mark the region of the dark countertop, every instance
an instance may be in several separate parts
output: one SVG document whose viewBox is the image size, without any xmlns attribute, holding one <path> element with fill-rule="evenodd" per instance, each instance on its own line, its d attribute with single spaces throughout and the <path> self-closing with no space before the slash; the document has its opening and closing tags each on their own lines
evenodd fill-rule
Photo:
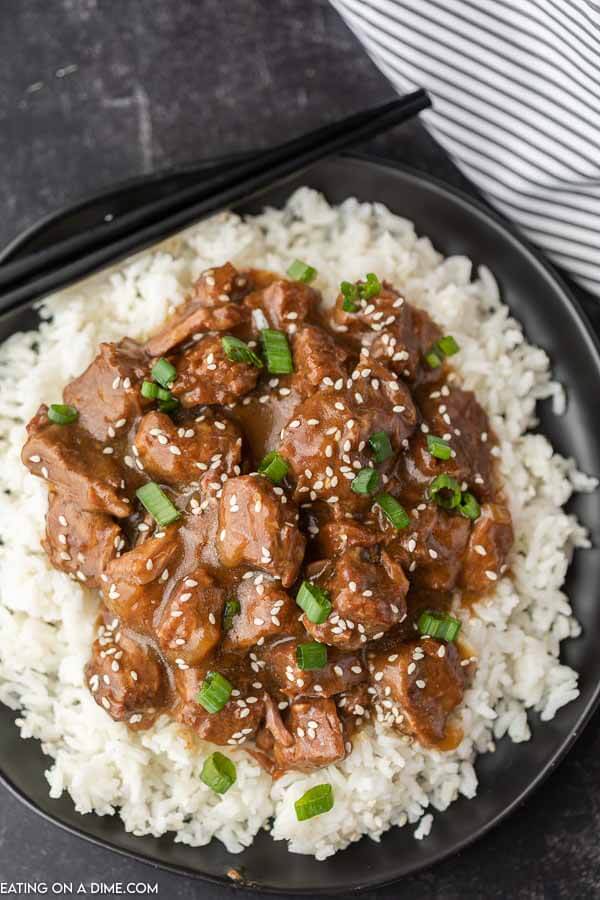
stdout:
<svg viewBox="0 0 600 900">
<path fill-rule="evenodd" d="M 4 213 L 0 223 L 0 246 L 42 215 L 128 177 L 221 154 L 267 145 L 391 97 L 391 89 L 325 0 L 182 0 L 152 3 L 145 0 L 4 0 L 0 25 L 0 200 Z M 456 898 L 583 898 L 600 896 L 600 796 L 595 793 L 600 777 L 600 718 L 597 714 L 566 760 L 523 809 L 473 847 L 434 869 L 366 897 Z M 160 898 L 219 900 L 255 897 L 171 875 L 120 857 L 67 834 L 30 812 L 5 791 L 0 792 L 0 881 L 158 882 Z M 467 182 L 418 123 L 374 141 L 369 148 L 468 189 Z"/>
</svg>

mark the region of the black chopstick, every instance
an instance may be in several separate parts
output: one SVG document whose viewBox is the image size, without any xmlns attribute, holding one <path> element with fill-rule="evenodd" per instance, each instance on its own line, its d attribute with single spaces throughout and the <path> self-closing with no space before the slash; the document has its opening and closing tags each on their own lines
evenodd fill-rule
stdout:
<svg viewBox="0 0 600 900">
<path fill-rule="evenodd" d="M 427 94 L 420 90 L 369 111 L 355 114 L 339 122 L 327 125 L 214 175 L 197 185 L 188 186 L 166 197 L 141 206 L 108 223 L 99 225 L 82 234 L 57 243 L 49 248 L 0 267 L 0 311 L 6 311 L 48 294 L 134 252 L 138 251 L 219 210 L 249 198 L 264 189 L 302 172 L 316 161 L 401 123 L 431 105 Z"/>
</svg>

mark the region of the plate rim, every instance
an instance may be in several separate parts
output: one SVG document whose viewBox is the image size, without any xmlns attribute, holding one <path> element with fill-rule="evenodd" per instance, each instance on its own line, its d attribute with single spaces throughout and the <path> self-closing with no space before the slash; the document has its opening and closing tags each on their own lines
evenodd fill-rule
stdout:
<svg viewBox="0 0 600 900">
<path fill-rule="evenodd" d="M 493 225 L 518 251 L 527 255 L 529 261 L 560 294 L 573 322 L 600 370 L 600 341 L 582 305 L 562 276 L 544 257 L 539 250 L 500 213 L 481 200 L 427 172 L 372 153 L 347 152 L 322 161 L 306 170 L 307 177 L 313 168 L 333 162 L 346 161 L 365 167 L 392 171 L 459 204 L 462 209 Z M 583 732 L 600 703 L 600 679 L 572 729 L 562 740 L 558 748 L 544 766 L 512 802 L 475 831 L 438 854 L 435 858 L 396 877 L 379 880 L 375 877 L 351 889 L 357 894 L 395 884 L 400 878 L 412 876 L 430 869 L 474 844 L 522 806 L 564 759 Z M 85 831 L 84 826 L 61 821 L 58 817 L 39 806 L 4 773 L 0 760 L 0 784 L 29 809 L 62 830 L 97 846 L 163 871 L 229 888 L 280 896 L 282 888 L 242 880 L 237 882 L 225 876 L 195 871 L 182 864 L 158 860 L 140 850 L 121 847 L 113 843 L 109 837 L 100 837 Z M 67 206 L 43 216 L 17 234 L 0 252 L 0 266 L 16 254 L 27 241 L 66 216 L 75 214 L 86 206 L 104 202 L 110 197 L 128 189 L 159 182 L 167 178 L 197 172 L 199 176 L 212 166 L 252 154 L 240 153 L 208 159 L 199 163 L 167 168 L 160 171 L 125 179 Z M 287 893 L 299 896 L 314 895 L 314 887 L 285 888 Z M 323 896 L 340 896 L 348 893 L 348 886 L 323 889 Z M 81 823 L 85 822 L 85 815 L 80 814 Z M 345 850 L 351 852 L 352 844 Z"/>
</svg>

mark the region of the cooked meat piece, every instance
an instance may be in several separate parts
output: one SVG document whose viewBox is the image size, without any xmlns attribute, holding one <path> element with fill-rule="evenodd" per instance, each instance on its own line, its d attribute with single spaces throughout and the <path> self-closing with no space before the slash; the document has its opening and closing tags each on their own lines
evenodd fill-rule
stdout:
<svg viewBox="0 0 600 900">
<path fill-rule="evenodd" d="M 343 759 L 346 755 L 346 750 L 341 722 L 338 716 L 335 701 L 328 699 L 296 700 L 291 706 L 285 721 L 286 728 L 293 738 L 291 746 L 282 741 L 275 739 L 273 747 L 273 753 L 277 767 L 282 770 L 291 769 L 306 771 L 322 767 Z"/>
<path fill-rule="evenodd" d="M 134 444 L 138 452 L 138 458 L 149 476 L 163 483 L 189 485 L 199 483 L 207 471 L 211 470 L 211 477 L 217 477 L 223 472 L 230 475 L 239 464 L 241 457 L 242 438 L 237 425 L 226 419 L 217 419 L 204 415 L 178 426 L 167 414 L 159 412 L 149 412 L 140 421 Z"/>
<path fill-rule="evenodd" d="M 328 657 L 326 665 L 322 669 L 304 670 L 298 666 L 296 654 L 298 645 L 312 640 L 308 637 L 296 638 L 287 636 L 273 641 L 257 650 L 256 656 L 273 686 L 286 695 L 292 697 L 301 696 L 328 697 L 345 690 L 367 679 L 367 672 L 360 655 L 351 653 L 343 653 L 335 649 L 328 648 Z"/>
<path fill-rule="evenodd" d="M 348 375 L 345 365 L 349 354 L 326 332 L 317 326 L 308 325 L 301 328 L 294 337 L 292 342 L 294 371 L 294 384 L 302 395 L 307 396 L 313 393 L 319 386 L 330 387 L 336 385 L 339 390 L 345 385 Z"/>
<path fill-rule="evenodd" d="M 92 644 L 92 656 L 85 670 L 85 677 L 96 703 L 104 708 L 115 721 L 126 721 L 130 726 L 149 727 L 165 698 L 165 674 L 159 658 L 147 643 L 143 643 L 121 632 L 115 634 L 110 630 L 102 629 L 101 636 Z"/>
<path fill-rule="evenodd" d="M 119 517 L 125 517 L 131 514 L 132 508 L 127 498 L 122 496 L 124 484 L 119 466 L 112 456 L 104 453 L 102 445 L 89 436 L 88 432 L 75 424 L 62 426 L 50 423 L 47 416 L 48 408 L 43 404 L 27 426 L 28 438 L 22 452 L 22 462 L 34 475 L 44 478 L 67 499 L 72 501 L 85 511 L 102 512 Z"/>
<path fill-rule="evenodd" d="M 169 526 L 165 531 L 158 533 L 164 535 L 151 537 L 109 563 L 106 572 L 107 581 L 103 592 L 105 605 L 128 626 L 146 634 L 151 634 L 154 615 L 162 600 L 169 574 L 169 566 L 174 570 L 179 552 L 177 526 Z"/>
<path fill-rule="evenodd" d="M 260 370 L 252 364 L 232 361 L 227 357 L 223 348 L 221 336 L 208 335 L 203 337 L 190 349 L 181 356 L 177 366 L 177 377 L 172 388 L 172 394 L 178 398 L 184 407 L 208 404 L 229 404 L 242 397 L 254 388 L 258 379 Z"/>
<path fill-rule="evenodd" d="M 289 334 L 294 334 L 301 325 L 314 314 L 320 300 L 319 293 L 304 283 L 285 280 L 275 280 L 262 290 L 253 292 L 246 297 L 245 304 L 250 310 L 259 309 L 264 313 L 270 328 L 285 331 Z"/>
<path fill-rule="evenodd" d="M 367 442 L 374 432 L 384 431 L 388 434 L 394 451 L 400 450 L 403 442 L 413 430 L 416 422 L 416 411 L 406 387 L 397 381 L 382 367 L 371 364 L 356 370 L 362 374 L 354 377 L 352 391 L 327 388 L 312 395 L 295 410 L 294 416 L 282 433 L 281 453 L 290 465 L 295 482 L 295 497 L 300 502 L 323 500 L 333 506 L 339 503 L 344 510 L 357 512 L 368 508 L 373 500 L 366 495 L 354 493 L 351 488 L 352 481 L 359 470 L 372 465 L 372 455 Z"/>
<path fill-rule="evenodd" d="M 282 488 L 274 485 L 265 477 L 258 475 L 249 475 L 230 479 L 224 484 L 219 506 L 219 528 L 218 549 L 221 562 L 226 567 L 246 565 L 258 568 L 280 578 L 283 587 L 288 587 L 295 581 L 303 558 L 306 542 L 298 527 L 298 514 L 295 504 L 287 498 Z"/>
<path fill-rule="evenodd" d="M 434 747 L 442 742 L 445 736 L 448 717 L 462 701 L 465 685 L 465 676 L 456 647 L 451 643 L 447 644 L 429 638 L 397 645 L 395 653 L 374 654 L 371 669 L 379 699 L 377 710 L 378 718 L 414 736 L 420 744 Z"/>
<path fill-rule="evenodd" d="M 472 592 L 485 592 L 494 587 L 496 581 L 504 572 L 507 558 L 514 538 L 511 515 L 505 506 L 494 503 L 482 504 L 481 514 L 474 524 L 464 558 L 461 579 L 462 585 Z"/>
<path fill-rule="evenodd" d="M 366 681 L 340 694 L 337 700 L 338 712 L 345 726 L 349 726 L 350 730 L 359 726 L 365 720 L 370 719 L 370 712 L 371 696 L 369 691 L 374 690 Z"/>
<path fill-rule="evenodd" d="M 196 700 L 208 669 L 202 668 L 186 668 L 182 666 L 174 670 L 175 681 L 178 698 L 178 703 L 175 709 L 176 718 L 182 723 L 191 727 L 201 739 L 220 745 L 241 745 L 251 738 L 257 731 L 264 716 L 263 689 L 252 687 L 256 677 L 239 668 L 231 672 L 221 669 L 217 669 L 233 686 L 232 695 L 224 707 L 218 713 L 208 713 Z"/>
<path fill-rule="evenodd" d="M 78 424 L 89 432 L 97 441 L 106 442 L 122 429 L 127 429 L 142 412 L 142 402 L 140 391 L 142 380 L 149 375 L 151 361 L 145 351 L 137 342 L 127 338 L 117 343 L 101 343 L 98 354 L 83 374 L 66 386 L 63 393 L 65 403 L 75 406 L 79 414 Z"/>
<path fill-rule="evenodd" d="M 104 514 L 84 511 L 79 505 L 51 491 L 46 519 L 46 535 L 42 543 L 54 567 L 65 572 L 83 583 L 89 588 L 102 586 L 101 576 L 108 564 L 124 546 L 125 542 L 120 528 L 110 517 Z"/>
<path fill-rule="evenodd" d="M 147 349 L 151 356 L 161 356 L 185 341 L 207 332 L 227 332 L 232 331 L 249 321 L 250 315 L 246 307 L 239 302 L 247 286 L 240 281 L 247 276 L 237 274 L 231 263 L 224 266 L 208 270 L 202 274 L 194 286 L 192 297 L 183 304 L 161 330 L 147 342 Z"/>
<path fill-rule="evenodd" d="M 405 598 L 408 591 L 408 581 L 401 567 L 383 552 L 381 562 L 370 559 L 368 553 L 361 548 L 355 547 L 344 552 L 333 562 L 325 566 L 323 573 L 317 580 L 318 584 L 328 592 L 333 608 L 329 617 L 323 624 L 313 624 L 304 614 L 303 622 L 308 632 L 318 641 L 347 649 L 357 649 L 370 640 L 379 638 L 394 625 L 402 621 L 406 614 Z"/>
<path fill-rule="evenodd" d="M 240 612 L 235 616 L 223 642 L 224 650 L 246 650 L 270 637 L 288 633 L 294 629 L 300 611 L 295 602 L 286 592 L 282 590 L 279 583 L 271 580 L 262 573 L 255 573 L 251 579 L 242 580 L 237 590 L 236 598 L 240 605 Z"/>
<path fill-rule="evenodd" d="M 333 326 L 344 329 L 344 337 L 355 343 L 358 348 L 367 348 L 369 356 L 374 360 L 378 360 L 407 380 L 413 381 L 418 377 L 438 377 L 423 362 L 423 356 L 443 334 L 426 312 L 411 305 L 385 281 L 379 295 L 367 301 L 360 301 L 360 309 L 355 312 L 343 311 L 344 296 L 339 295 L 332 313 Z"/>
<path fill-rule="evenodd" d="M 412 442 L 410 454 L 415 466 L 428 483 L 437 475 L 444 471 L 463 483 L 481 500 L 489 499 L 496 489 L 492 451 L 494 437 L 487 416 L 477 401 L 473 392 L 454 387 L 443 386 L 440 390 L 423 391 L 419 399 L 420 408 L 431 433 L 448 441 L 455 454 L 452 459 L 445 461 L 437 460 L 427 451 L 426 436 L 421 434 Z"/>
<path fill-rule="evenodd" d="M 185 577 L 175 585 L 166 604 L 160 611 L 156 628 L 157 638 L 162 651 L 171 662 L 176 664 L 181 660 L 188 665 L 195 666 L 202 662 L 217 646 L 221 637 L 223 608 L 225 600 L 225 591 L 219 587 L 204 568 L 197 568 L 190 575 Z"/>
<path fill-rule="evenodd" d="M 314 542 L 321 559 L 331 559 L 349 549 L 355 547 L 373 547 L 382 540 L 382 534 L 352 519 L 342 519 L 326 523 L 320 527 Z"/>
<path fill-rule="evenodd" d="M 398 561 L 409 574 L 412 585 L 420 588 L 444 591 L 450 591 L 456 586 L 471 528 L 470 520 L 459 514 L 451 514 L 433 503 L 423 504 L 409 511 L 411 521 L 409 527 L 399 532 L 392 528 L 388 528 L 388 542 L 386 548 L 389 555 Z"/>
</svg>

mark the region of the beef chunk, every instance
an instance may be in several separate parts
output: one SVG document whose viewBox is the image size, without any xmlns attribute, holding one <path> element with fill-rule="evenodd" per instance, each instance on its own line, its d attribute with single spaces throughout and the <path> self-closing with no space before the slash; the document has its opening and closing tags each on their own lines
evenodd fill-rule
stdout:
<svg viewBox="0 0 600 900">
<path fill-rule="evenodd" d="M 47 417 L 48 408 L 43 404 L 27 426 L 28 438 L 22 452 L 22 461 L 33 474 L 44 478 L 61 494 L 84 510 L 92 512 L 102 512 L 119 517 L 127 517 L 131 512 L 131 505 L 123 493 L 124 486 L 120 469 L 111 456 L 103 453 L 103 447 L 77 424 L 63 426 L 52 424 Z"/>
<path fill-rule="evenodd" d="M 271 637 L 287 633 L 293 628 L 299 614 L 299 610 L 293 599 L 282 589 L 279 584 L 263 574 L 253 573 L 252 578 L 243 580 L 238 587 L 236 598 L 240 605 L 240 612 L 234 616 L 231 626 L 227 632 L 223 645 L 225 650 L 246 650 L 259 642 Z"/>
<path fill-rule="evenodd" d="M 255 676 L 240 669 L 236 669 L 230 672 L 220 666 L 218 671 L 234 685 L 231 697 L 224 707 L 217 713 L 208 713 L 196 700 L 203 683 L 207 670 L 199 667 L 191 668 L 181 665 L 175 671 L 175 681 L 178 698 L 178 704 L 175 710 L 176 718 L 182 723 L 191 727 L 201 739 L 220 745 L 232 745 L 243 744 L 256 733 L 263 718 L 265 709 L 262 689 L 252 686 L 260 683 L 255 681 Z"/>
<path fill-rule="evenodd" d="M 194 286 L 193 294 L 173 316 L 159 332 L 148 341 L 147 349 L 151 356 L 161 356 L 179 344 L 206 332 L 226 332 L 234 330 L 249 321 L 250 315 L 248 310 L 239 302 L 246 288 L 246 276 L 237 274 L 233 266 L 225 263 L 225 266 L 208 270 L 202 274 Z"/>
<path fill-rule="evenodd" d="M 339 388 L 345 385 L 347 377 L 345 364 L 349 354 L 339 346 L 327 332 L 315 326 L 308 325 L 301 328 L 294 337 L 292 342 L 294 369 L 294 384 L 302 395 L 307 396 L 313 393 L 320 385 L 333 387 L 336 383 Z"/>
<path fill-rule="evenodd" d="M 292 769 L 307 771 L 325 766 L 343 759 L 346 755 L 346 751 L 341 721 L 337 713 L 335 702 L 329 699 L 312 699 L 294 701 L 285 720 L 285 727 L 293 739 L 291 745 L 276 739 L 273 746 L 273 753 L 277 767 L 281 770 Z"/>
<path fill-rule="evenodd" d="M 85 676 L 95 701 L 107 711 L 115 721 L 126 721 L 129 726 L 149 727 L 165 698 L 166 679 L 162 665 L 157 655 L 148 645 L 120 632 L 115 634 L 109 629 L 101 629 L 101 634 L 92 647 L 92 655 L 85 671 Z"/>
<path fill-rule="evenodd" d="M 114 559 L 109 564 L 106 571 L 107 582 L 104 592 L 104 602 L 113 613 L 124 621 L 127 626 L 148 634 L 152 631 L 152 625 L 155 612 L 159 607 L 163 597 L 164 588 L 169 576 L 169 567 L 174 570 L 179 552 L 177 526 L 169 526 L 161 535 L 148 538 L 129 551 Z"/>
<path fill-rule="evenodd" d="M 379 701 L 377 712 L 380 719 L 413 735 L 420 744 L 434 747 L 442 742 L 445 736 L 447 720 L 450 714 L 462 701 L 465 685 L 465 676 L 457 649 L 452 643 L 447 644 L 429 638 L 397 645 L 395 652 L 376 654 L 372 661 L 373 684 L 378 693 Z"/>
<path fill-rule="evenodd" d="M 298 638 L 289 636 L 267 643 L 257 651 L 257 657 L 272 685 L 283 694 L 291 697 L 300 696 L 329 697 L 364 681 L 368 674 L 360 656 L 353 653 L 343 653 L 338 650 L 329 648 L 327 663 L 322 669 L 304 670 L 298 666 L 296 655 L 298 644 L 309 642 L 308 637 Z"/>
<path fill-rule="evenodd" d="M 315 538 L 315 545 L 319 552 L 321 559 L 330 559 L 341 554 L 347 549 L 355 547 L 374 547 L 383 538 L 380 533 L 352 519 L 341 519 L 326 523 L 320 526 L 318 534 Z"/>
<path fill-rule="evenodd" d="M 159 644 L 165 656 L 172 662 L 177 664 L 180 660 L 191 666 L 197 665 L 216 648 L 221 637 L 223 608 L 225 600 L 225 592 L 214 581 L 205 569 L 199 567 L 175 585 L 165 606 L 161 609 L 156 631 Z"/>
<path fill-rule="evenodd" d="M 125 542 L 120 528 L 108 515 L 82 510 L 78 505 L 56 493 L 50 492 L 46 522 L 46 534 L 43 544 L 53 566 L 78 579 L 88 587 L 101 587 L 101 576 L 108 564 L 124 546 Z"/>
<path fill-rule="evenodd" d="M 261 309 L 268 322 L 269 327 L 294 334 L 301 325 L 314 314 L 320 299 L 319 293 L 304 283 L 285 280 L 276 280 L 262 290 L 254 292 L 247 297 L 245 303 L 250 310 Z"/>
<path fill-rule="evenodd" d="M 98 354 L 84 373 L 66 386 L 63 393 L 65 403 L 75 406 L 79 413 L 78 423 L 98 441 L 105 442 L 119 430 L 129 425 L 142 411 L 142 402 L 140 391 L 142 380 L 149 374 L 150 360 L 144 349 L 133 340 L 126 338 L 117 343 L 102 343 Z"/>
<path fill-rule="evenodd" d="M 485 592 L 490 590 L 504 571 L 505 565 L 514 537 L 510 512 L 505 506 L 493 503 L 482 504 L 480 517 L 476 521 L 472 530 L 464 560 L 461 581 L 464 587 L 473 592 Z"/>
<path fill-rule="evenodd" d="M 322 500 L 334 506 L 339 502 L 349 511 L 365 510 L 373 501 L 367 496 L 354 493 L 351 488 L 352 481 L 358 471 L 372 464 L 372 456 L 367 442 L 374 432 L 385 431 L 389 436 L 394 451 L 400 450 L 402 443 L 412 431 L 416 422 L 416 411 L 407 389 L 382 367 L 372 364 L 364 364 L 353 374 L 352 389 L 337 390 L 328 388 L 309 397 L 295 411 L 294 416 L 282 433 L 281 453 L 289 463 L 295 482 L 295 496 L 300 501 Z"/>
<path fill-rule="evenodd" d="M 391 528 L 387 530 L 391 540 L 386 546 L 389 555 L 400 562 L 404 569 L 410 573 L 411 584 L 417 587 L 431 590 L 450 591 L 455 587 L 459 576 L 463 556 L 469 539 L 470 527 L 470 520 L 458 514 L 450 514 L 435 504 L 430 503 L 421 505 L 409 512 L 411 521 L 409 527 L 400 532 Z"/>
<path fill-rule="evenodd" d="M 494 461 L 491 453 L 494 438 L 487 416 L 472 392 L 456 387 L 443 386 L 440 390 L 427 391 L 419 398 L 419 404 L 430 432 L 448 441 L 454 454 L 450 460 L 440 461 L 431 456 L 427 450 L 426 435 L 420 434 L 411 447 L 411 454 L 415 466 L 427 482 L 441 472 L 445 472 L 468 485 L 469 489 L 481 500 L 489 499 L 497 488 L 494 470 Z"/>
<path fill-rule="evenodd" d="M 333 608 L 329 617 L 323 624 L 314 624 L 303 615 L 304 626 L 316 640 L 348 649 L 357 649 L 369 640 L 377 639 L 392 627 L 402 621 L 406 614 L 405 598 L 408 590 L 408 581 L 400 565 L 383 552 L 380 562 L 361 548 L 355 547 L 344 552 L 335 561 L 324 566 L 322 573 L 316 580 L 318 584 L 328 592 Z"/>
<path fill-rule="evenodd" d="M 379 295 L 367 301 L 361 301 L 359 310 L 353 313 L 344 311 L 343 306 L 344 299 L 342 295 L 338 296 L 332 315 L 333 326 L 344 329 L 346 339 L 355 343 L 356 347 L 367 348 L 370 358 L 381 362 L 398 374 L 410 381 L 432 376 L 432 371 L 422 364 L 424 355 L 443 334 L 426 313 L 406 302 L 392 286 L 384 282 Z"/>
<path fill-rule="evenodd" d="M 219 528 L 218 549 L 221 562 L 224 566 L 231 567 L 246 565 L 259 568 L 281 579 L 283 587 L 288 587 L 295 581 L 304 555 L 305 539 L 297 526 L 298 516 L 295 504 L 288 500 L 282 488 L 273 485 L 268 479 L 259 475 L 249 475 L 230 479 L 224 484 L 219 507 Z"/>
<path fill-rule="evenodd" d="M 193 347 L 181 355 L 177 367 L 177 377 L 171 391 L 185 407 L 207 404 L 227 404 L 232 403 L 252 390 L 257 382 L 260 370 L 252 364 L 232 361 L 226 356 L 220 336 L 208 335 L 201 338 Z"/>
<path fill-rule="evenodd" d="M 149 412 L 141 419 L 135 439 L 139 459 L 150 477 L 167 484 L 192 484 L 200 481 L 210 469 L 212 479 L 224 472 L 230 475 L 240 463 L 242 439 L 237 425 L 227 419 L 216 420 L 207 414 L 177 427 L 168 415 L 158 412 Z"/>
</svg>

